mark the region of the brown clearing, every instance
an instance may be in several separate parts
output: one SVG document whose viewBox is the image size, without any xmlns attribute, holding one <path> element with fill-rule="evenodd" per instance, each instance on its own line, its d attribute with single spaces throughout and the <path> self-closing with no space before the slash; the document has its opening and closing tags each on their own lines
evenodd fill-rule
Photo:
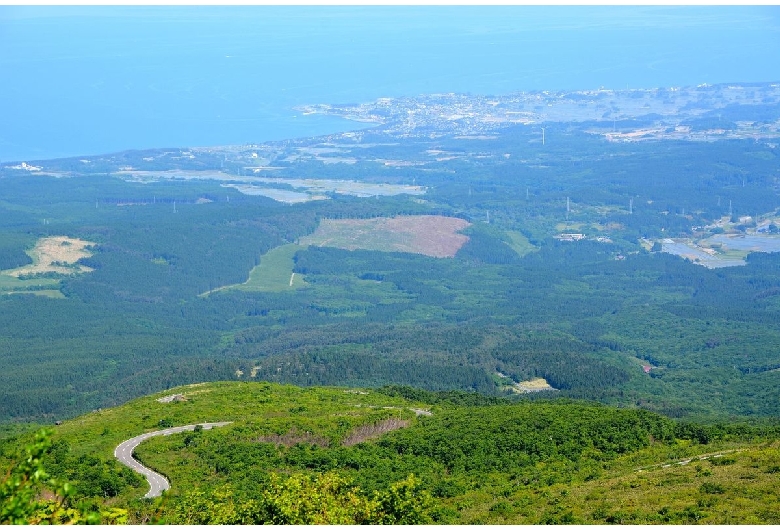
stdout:
<svg viewBox="0 0 780 530">
<path fill-rule="evenodd" d="M 549 390 L 556 390 L 543 378 L 535 378 L 530 380 L 517 383 L 514 384 L 512 390 L 517 393 L 528 393 Z"/>
<path fill-rule="evenodd" d="M 390 418 L 374 424 L 361 426 L 353 430 L 342 442 L 342 446 L 352 446 L 367 440 L 380 437 L 384 433 L 400 429 L 407 427 L 410 423 L 409 421 L 395 418 Z"/>
<path fill-rule="evenodd" d="M 89 272 L 94 270 L 88 267 L 74 264 L 80 259 L 93 255 L 85 248 L 95 243 L 65 236 L 53 236 L 40 239 L 28 254 L 33 258 L 33 264 L 3 272 L 11 276 L 18 277 L 22 275 L 52 272 L 63 274 L 69 274 Z"/>
<path fill-rule="evenodd" d="M 360 219 L 342 220 L 326 219 L 321 222 L 314 234 L 300 239 L 300 245 L 328 246 L 350 250 L 357 249 L 416 253 L 434 257 L 453 257 L 469 238 L 457 232 L 471 225 L 467 221 L 458 218 L 428 215 L 400 216 L 392 218 Z"/>
<path fill-rule="evenodd" d="M 342 443 L 343 446 L 352 446 L 367 440 L 377 438 L 386 433 L 407 427 L 411 421 L 394 418 L 388 418 L 377 423 L 359 426 L 346 436 Z M 287 447 L 291 447 L 296 444 L 301 443 L 316 445 L 322 447 L 329 447 L 329 441 L 326 437 L 314 434 L 308 431 L 302 432 L 295 427 L 283 435 L 273 434 L 260 436 L 255 440 L 258 442 L 273 443 Z"/>
</svg>

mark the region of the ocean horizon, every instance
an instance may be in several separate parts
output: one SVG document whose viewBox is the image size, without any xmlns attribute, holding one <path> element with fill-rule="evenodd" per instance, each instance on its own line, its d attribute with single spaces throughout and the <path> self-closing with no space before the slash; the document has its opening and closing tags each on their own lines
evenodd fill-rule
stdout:
<svg viewBox="0 0 780 530">
<path fill-rule="evenodd" d="M 0 70 L 5 73 L 0 89 L 0 163 L 73 156 L 88 156 L 132 149 L 246 144 L 320 135 L 363 128 L 367 125 L 324 115 L 301 115 L 294 106 L 321 103 L 340 104 L 369 102 L 381 98 L 447 92 L 496 95 L 522 91 L 645 88 L 738 82 L 780 81 L 777 52 L 780 41 L 780 8 L 773 6 L 648 7 L 644 6 L 571 7 L 341 6 L 178 6 L 174 7 L 124 6 L 0 6 Z"/>
</svg>

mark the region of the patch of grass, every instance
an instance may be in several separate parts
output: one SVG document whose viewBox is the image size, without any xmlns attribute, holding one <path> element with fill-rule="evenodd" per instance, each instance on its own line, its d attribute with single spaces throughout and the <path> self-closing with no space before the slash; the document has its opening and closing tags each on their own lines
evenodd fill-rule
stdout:
<svg viewBox="0 0 780 530">
<path fill-rule="evenodd" d="M 93 269 L 76 264 L 79 259 L 92 256 L 92 252 L 86 249 L 94 243 L 65 236 L 51 236 L 40 238 L 34 248 L 26 251 L 34 263 L 3 272 L 8 275 L 16 277 L 27 274 L 47 273 L 51 272 L 63 274 L 71 274 L 89 272 Z"/>
<path fill-rule="evenodd" d="M 294 244 L 289 244 L 274 248 L 261 257 L 259 265 L 253 268 L 246 283 L 237 287 L 238 289 L 252 291 L 281 291 L 300 288 L 306 285 L 303 275 L 297 274 L 293 275 L 292 271 L 294 264 L 293 258 L 295 254 L 301 247 Z"/>
<path fill-rule="evenodd" d="M 724 259 L 745 259 L 751 252 L 743 250 L 728 249 L 726 250 L 722 250 L 718 252 L 718 256 Z"/>
<path fill-rule="evenodd" d="M 50 294 L 52 291 L 60 293 L 54 289 L 45 289 L 48 287 L 55 288 L 59 287 L 60 283 L 58 279 L 52 278 L 44 278 L 40 277 L 31 279 L 20 279 L 0 273 L 0 294 L 11 294 L 23 292 L 36 292 L 44 296 L 54 296 Z"/>
<path fill-rule="evenodd" d="M 233 289 L 247 291 L 276 292 L 299 289 L 307 285 L 302 274 L 293 274 L 292 270 L 294 265 L 293 257 L 302 247 L 295 244 L 287 244 L 272 249 L 260 258 L 260 263 L 250 271 L 249 278 L 245 283 L 225 286 L 203 294 L 207 295 L 216 291 Z"/>
<path fill-rule="evenodd" d="M 580 231 L 584 225 L 584 223 L 578 222 L 564 222 L 562 223 L 557 223 L 555 226 L 556 231 L 561 232 L 565 232 L 567 233 Z"/>
<path fill-rule="evenodd" d="M 532 244 L 531 244 L 527 237 L 518 231 L 507 231 L 506 233 L 511 241 L 509 245 L 518 255 L 523 256 L 539 249 Z"/>
</svg>

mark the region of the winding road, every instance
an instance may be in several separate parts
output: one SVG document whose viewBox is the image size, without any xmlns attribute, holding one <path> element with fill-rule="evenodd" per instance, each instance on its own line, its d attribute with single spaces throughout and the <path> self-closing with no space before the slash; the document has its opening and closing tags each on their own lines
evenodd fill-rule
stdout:
<svg viewBox="0 0 780 530">
<path fill-rule="evenodd" d="M 168 428 L 163 430 L 142 434 L 121 443 L 117 446 L 114 452 L 114 456 L 123 464 L 145 476 L 150 485 L 150 491 L 143 497 L 152 498 L 160 496 L 164 490 L 170 489 L 170 485 L 167 479 L 162 475 L 144 466 L 132 457 L 135 449 L 140 443 L 149 438 L 160 435 L 165 436 L 186 431 L 193 431 L 197 425 L 199 425 L 205 430 L 230 424 L 231 422 L 218 422 L 216 423 L 205 423 Z"/>
</svg>

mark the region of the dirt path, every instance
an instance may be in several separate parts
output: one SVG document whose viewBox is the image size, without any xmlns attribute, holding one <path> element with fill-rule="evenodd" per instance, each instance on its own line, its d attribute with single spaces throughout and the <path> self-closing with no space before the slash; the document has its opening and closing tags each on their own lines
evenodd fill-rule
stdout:
<svg viewBox="0 0 780 530">
<path fill-rule="evenodd" d="M 661 468 L 668 468 L 674 465 L 684 466 L 693 461 L 707 460 L 713 458 L 718 458 L 728 454 L 745 451 L 747 449 L 733 449 L 713 453 L 709 453 L 692 456 L 680 461 L 668 463 L 656 464 L 635 469 L 636 472 L 640 472 L 652 469 Z"/>
</svg>

